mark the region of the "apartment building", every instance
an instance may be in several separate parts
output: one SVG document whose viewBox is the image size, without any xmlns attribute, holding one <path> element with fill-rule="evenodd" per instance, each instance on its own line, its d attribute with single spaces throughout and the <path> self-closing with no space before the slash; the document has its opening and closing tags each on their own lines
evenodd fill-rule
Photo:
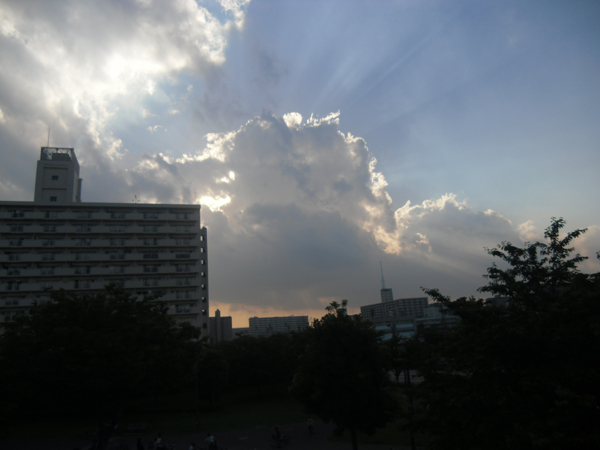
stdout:
<svg viewBox="0 0 600 450">
<path fill-rule="evenodd" d="M 410 298 L 400 299 L 373 304 L 371 305 L 361 306 L 361 313 L 364 319 L 365 318 L 371 319 L 395 316 L 408 316 L 416 318 L 424 317 L 428 302 L 428 297 L 420 297 L 418 298 Z"/>
<path fill-rule="evenodd" d="M 230 341 L 233 339 L 232 326 L 232 316 L 221 316 L 220 310 L 218 308 L 215 312 L 215 317 L 209 317 L 210 325 L 210 331 L 211 335 L 210 342 L 214 344 L 225 341 Z"/>
<path fill-rule="evenodd" d="M 73 148 L 42 147 L 37 167 L 34 202 L 0 201 L 0 327 L 13 319 L 15 315 L 26 311 L 35 302 L 48 301 L 52 289 L 63 289 L 83 294 L 93 293 L 109 283 L 119 284 L 135 295 L 161 294 L 159 299 L 168 305 L 169 314 L 179 321 L 187 321 L 201 328 L 203 335 L 210 335 L 209 326 L 208 272 L 207 259 L 207 229 L 200 227 L 200 206 L 191 204 L 95 203 L 81 202 L 82 181 L 79 177 L 79 165 Z"/>
<path fill-rule="evenodd" d="M 289 316 L 287 317 L 271 317 L 263 318 L 255 317 L 249 318 L 249 335 L 254 337 L 263 336 L 269 336 L 278 333 L 300 332 L 309 327 L 308 316 Z"/>
</svg>

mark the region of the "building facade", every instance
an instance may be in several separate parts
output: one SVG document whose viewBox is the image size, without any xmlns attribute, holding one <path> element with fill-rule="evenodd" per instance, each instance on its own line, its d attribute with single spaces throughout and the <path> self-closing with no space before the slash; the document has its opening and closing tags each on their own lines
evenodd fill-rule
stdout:
<svg viewBox="0 0 600 450">
<path fill-rule="evenodd" d="M 418 318 L 423 317 L 428 304 L 428 297 L 420 297 L 418 298 L 413 298 L 399 299 L 365 306 L 361 306 L 361 314 L 363 318 L 371 319 L 395 316 L 408 316 Z"/>
<path fill-rule="evenodd" d="M 288 317 L 275 317 L 263 318 L 255 317 L 249 318 L 249 335 L 254 337 L 263 336 L 267 336 L 278 333 L 300 332 L 309 327 L 308 316 L 290 316 Z"/>
<path fill-rule="evenodd" d="M 210 323 L 211 343 L 217 343 L 225 341 L 229 341 L 233 339 L 232 326 L 232 316 L 221 316 L 219 308 L 215 312 L 215 317 L 210 317 Z"/>
<path fill-rule="evenodd" d="M 207 229 L 200 227 L 200 206 L 192 204 L 92 203 L 81 202 L 82 181 L 79 177 L 79 166 L 73 149 L 43 147 L 37 169 L 34 202 L 1 201 L 0 209 L 0 327 L 18 314 L 26 311 L 35 302 L 48 301 L 51 289 L 63 289 L 82 294 L 94 293 L 109 283 L 119 284 L 134 295 L 160 294 L 158 300 L 166 303 L 170 315 L 179 321 L 187 321 L 201 328 L 203 335 L 209 335 L 209 313 L 207 247 Z"/>
<path fill-rule="evenodd" d="M 393 293 L 391 288 L 382 288 L 380 291 L 381 298 L 381 302 L 383 303 L 392 302 L 393 300 Z"/>
<path fill-rule="evenodd" d="M 460 318 L 457 316 L 450 313 L 446 307 L 440 303 L 436 302 L 429 305 L 426 309 L 423 317 L 416 319 L 416 324 L 425 328 L 434 329 L 445 329 L 457 326 L 460 322 Z"/>
</svg>

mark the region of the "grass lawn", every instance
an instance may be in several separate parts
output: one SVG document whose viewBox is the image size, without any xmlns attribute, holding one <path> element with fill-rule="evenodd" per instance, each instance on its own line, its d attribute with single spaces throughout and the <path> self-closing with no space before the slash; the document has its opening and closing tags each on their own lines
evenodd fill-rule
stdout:
<svg viewBox="0 0 600 450">
<path fill-rule="evenodd" d="M 359 444 L 399 445 L 410 447 L 410 434 L 407 425 L 406 419 L 399 418 L 391 422 L 385 427 L 377 430 L 376 433 L 370 436 L 364 433 L 357 433 L 357 439 Z M 429 441 L 426 436 L 420 433 L 415 433 L 415 443 L 417 447 L 426 447 Z M 331 436 L 329 439 L 334 442 L 338 442 L 351 443 L 350 433 L 346 431 L 340 436 Z"/>
<path fill-rule="evenodd" d="M 148 425 L 144 434 L 181 434 L 210 431 L 215 432 L 229 430 L 251 428 L 262 425 L 270 427 L 279 424 L 302 422 L 307 419 L 300 404 L 289 395 L 285 386 L 272 386 L 258 394 L 255 388 L 226 394 L 221 398 L 217 408 L 211 408 L 201 401 L 199 414 L 196 410 L 194 392 L 167 395 L 159 398 L 160 409 L 154 405 L 154 399 L 145 399 L 130 403 L 119 423 L 119 429 L 125 429 L 128 424 L 142 422 Z M 90 437 L 98 427 L 95 419 L 78 416 L 62 416 L 39 419 L 20 420 L 0 425 L 0 435 L 6 438 Z"/>
</svg>

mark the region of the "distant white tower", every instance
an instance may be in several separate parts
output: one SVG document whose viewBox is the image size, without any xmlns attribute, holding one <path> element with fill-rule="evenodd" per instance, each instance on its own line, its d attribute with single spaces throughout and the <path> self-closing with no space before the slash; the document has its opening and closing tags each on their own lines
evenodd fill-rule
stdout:
<svg viewBox="0 0 600 450">
<path fill-rule="evenodd" d="M 382 288 L 380 292 L 381 294 L 381 299 L 382 303 L 390 302 L 393 301 L 393 295 L 392 290 L 393 289 L 389 288 L 386 289 L 385 284 L 385 280 L 383 274 L 382 263 L 380 260 L 380 264 L 382 279 L 381 278 L 382 284 Z"/>
<path fill-rule="evenodd" d="M 42 147 L 40 158 L 37 162 L 37 166 L 34 198 L 34 202 L 39 203 L 77 203 L 81 202 L 81 189 L 82 181 L 79 177 L 79 165 L 73 148 L 64 148 Z"/>
</svg>

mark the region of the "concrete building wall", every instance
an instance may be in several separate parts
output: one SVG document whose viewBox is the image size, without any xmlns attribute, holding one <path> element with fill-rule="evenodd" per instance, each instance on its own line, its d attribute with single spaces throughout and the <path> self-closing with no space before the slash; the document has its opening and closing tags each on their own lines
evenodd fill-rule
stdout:
<svg viewBox="0 0 600 450">
<path fill-rule="evenodd" d="M 361 306 L 361 315 L 365 318 L 370 319 L 394 316 L 407 316 L 419 318 L 424 316 L 428 301 L 428 297 L 421 297 L 417 298 L 409 298 L 401 299 L 369 305 Z"/>
<path fill-rule="evenodd" d="M 211 343 L 216 343 L 225 341 L 229 341 L 233 339 L 232 326 L 232 317 L 228 316 L 220 316 L 220 310 L 217 309 L 215 312 L 215 317 L 210 317 L 210 323 Z"/>
<path fill-rule="evenodd" d="M 249 318 L 249 332 L 250 336 L 266 336 L 278 333 L 300 332 L 308 328 L 308 316 L 291 316 L 287 317 L 279 317 L 261 318 L 257 317 Z"/>
<path fill-rule="evenodd" d="M 391 288 L 385 288 L 387 289 L 382 289 L 380 290 L 381 298 L 381 303 L 385 303 L 393 301 L 393 293 Z"/>
</svg>

